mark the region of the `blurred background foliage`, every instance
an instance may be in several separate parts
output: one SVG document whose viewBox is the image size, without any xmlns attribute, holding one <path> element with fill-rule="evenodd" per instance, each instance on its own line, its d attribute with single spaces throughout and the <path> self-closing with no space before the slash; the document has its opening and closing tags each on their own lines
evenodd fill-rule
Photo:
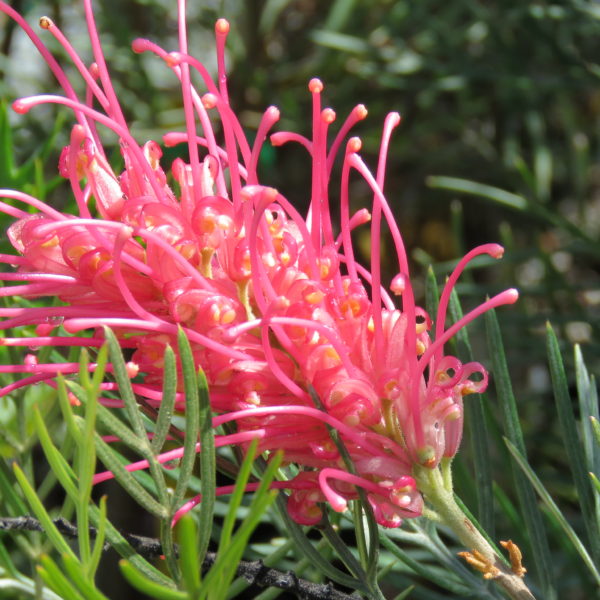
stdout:
<svg viewBox="0 0 600 600">
<path fill-rule="evenodd" d="M 384 116 L 390 110 L 400 111 L 403 121 L 392 142 L 386 188 L 418 274 L 432 263 L 440 282 L 460 253 L 478 243 L 498 240 L 508 249 L 502 263 L 468 272 L 458 290 L 466 305 L 511 285 L 520 288 L 521 302 L 500 314 L 511 375 L 532 464 L 561 507 L 578 523 L 574 488 L 565 473 L 566 461 L 553 404 L 544 346 L 545 321 L 550 318 L 562 342 L 569 373 L 573 374 L 571 344 L 580 343 L 590 372 L 598 372 L 600 356 L 600 5 L 590 0 L 541 1 L 410 0 L 227 0 L 189 1 L 190 52 L 214 69 L 213 28 L 216 17 L 225 16 L 232 24 L 228 47 L 229 77 L 232 103 L 249 132 L 254 131 L 265 108 L 275 103 L 283 114 L 277 128 L 311 132 L 309 78 L 317 76 L 325 82 L 324 105 L 334 107 L 341 122 L 356 103 L 365 103 L 370 117 L 357 127 L 368 164 L 374 165 Z M 96 2 L 98 23 L 115 86 L 138 139 L 159 139 L 166 130 L 183 128 L 176 80 L 158 59 L 149 55 L 138 56 L 127 48 L 136 36 L 148 37 L 169 49 L 176 49 L 175 3 L 162 0 L 106 0 Z M 65 185 L 57 185 L 55 165 L 60 147 L 66 143 L 70 116 L 45 106 L 24 117 L 10 114 L 16 168 L 3 157 L 0 172 L 1 186 L 34 189 L 61 207 L 70 202 Z M 53 91 L 55 82 L 18 28 L 1 15 L 0 96 L 9 101 L 20 95 Z M 291 146 L 273 151 L 266 147 L 261 164 L 262 182 L 275 186 L 299 206 L 307 206 L 310 166 L 302 150 Z M 43 13 L 54 19 L 88 60 L 89 54 L 79 1 L 14 0 L 11 4 L 34 24 Z M 503 485 L 502 455 L 495 456 L 494 477 Z M 471 335 L 477 358 L 485 362 L 478 344 L 479 323 Z M 369 202 L 366 190 L 358 187 L 355 198 L 361 206 Z M 461 455 L 466 466 L 471 461 L 468 444 Z M 490 394 L 489 413 L 494 414 L 496 401 Z M 394 275 L 395 265 L 386 264 L 387 277 Z M 53 133 L 56 138 L 51 148 L 43 144 Z M 174 155 L 170 149 L 166 154 L 167 167 Z M 41 35 L 55 49 L 51 35 Z M 466 475 L 461 486 L 467 491 L 469 483 Z"/>
</svg>

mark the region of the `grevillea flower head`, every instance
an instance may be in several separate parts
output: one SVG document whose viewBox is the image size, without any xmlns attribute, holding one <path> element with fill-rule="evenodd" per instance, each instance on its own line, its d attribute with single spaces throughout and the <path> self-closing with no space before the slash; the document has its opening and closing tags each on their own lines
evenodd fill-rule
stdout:
<svg viewBox="0 0 600 600">
<path fill-rule="evenodd" d="M 215 426 L 234 421 L 238 432 L 218 437 L 217 444 L 245 444 L 257 437 L 261 453 L 283 451 L 285 463 L 296 465 L 295 476 L 274 486 L 290 490 L 289 512 L 298 523 L 313 524 L 320 520 L 323 501 L 342 511 L 363 487 L 379 524 L 393 526 L 422 512 L 423 500 L 412 475 L 415 465 L 432 468 L 457 452 L 463 429 L 463 396 L 486 389 L 487 373 L 479 363 L 464 364 L 443 352 L 445 342 L 484 310 L 517 300 L 515 289 L 498 294 L 446 329 L 446 313 L 451 291 L 466 264 L 477 255 L 502 256 L 498 244 L 483 245 L 466 254 L 448 279 L 433 320 L 415 302 L 403 240 L 383 189 L 390 136 L 401 120 L 397 113 L 390 113 L 384 121 L 377 167 L 372 173 L 360 157 L 361 140 L 349 136 L 352 127 L 368 115 L 364 105 L 355 106 L 332 137 L 336 112 L 322 106 L 323 83 L 313 78 L 307 87 L 312 99 L 312 136 L 283 131 L 270 134 L 271 144 L 301 143 L 312 161 L 312 180 L 305 190 L 311 204 L 305 217 L 280 192 L 258 180 L 257 166 L 260 149 L 279 118 L 279 109 L 270 106 L 264 113 L 253 144 L 249 143 L 228 98 L 224 48 L 229 26 L 222 18 L 215 24 L 218 75 L 215 82 L 201 62 L 188 54 L 184 0 L 179 0 L 179 48 L 171 53 L 142 38 L 133 43 L 134 52 L 153 52 L 180 82 L 186 130 L 166 132 L 162 141 L 165 146 L 186 145 L 190 160 L 176 159 L 165 173 L 160 144 L 153 140 L 140 145 L 131 134 L 113 88 L 97 34 L 90 0 L 83 0 L 95 62 L 86 67 L 54 22 L 44 17 L 39 24 L 63 46 L 85 84 L 85 95 L 79 96 L 69 78 L 28 24 L 3 1 L 0 8 L 22 26 L 47 62 L 64 90 L 64 96 L 43 95 L 19 99 L 12 106 L 20 114 L 47 102 L 70 107 L 76 120 L 58 168 L 70 184 L 79 214 L 65 214 L 24 193 L 2 189 L 1 196 L 38 209 L 35 215 L 3 202 L 0 208 L 16 219 L 7 234 L 19 255 L 0 258 L 18 269 L 0 277 L 19 284 L 1 289 L 2 296 L 55 297 L 63 303 L 57 307 L 0 309 L 4 329 L 36 325 L 36 337 L 3 339 L 6 345 L 100 346 L 103 326 L 112 327 L 123 347 L 133 348 L 130 366 L 136 393 L 152 406 L 160 403 L 165 345 L 174 345 L 179 326 L 189 337 L 197 364 L 205 371 L 210 387 Z M 78 364 L 39 364 L 32 354 L 23 364 L 0 367 L 0 371 L 23 372 L 29 376 L 0 390 L 3 395 L 35 381 L 52 382 L 56 373 L 77 372 Z M 380 229 L 386 223 L 395 247 L 398 272 L 387 289 L 382 285 Z M 352 241 L 352 229 L 371 225 L 370 270 L 356 262 Z M 351 213 L 349 177 L 362 177 L 372 192 L 371 207 Z M 117 173 L 107 160 L 101 139 L 105 129 L 118 135 L 124 168 Z M 335 429 L 355 467 L 351 474 L 327 428 Z M 341 182 L 331 182 L 333 163 L 339 155 L 342 163 Z M 339 222 L 332 222 L 330 200 L 339 196 Z M 119 405 L 114 395 L 100 399 L 109 405 Z M 175 458 L 177 450 L 160 456 L 163 462 Z M 115 392 L 116 384 L 105 382 L 102 389 Z M 92 338 L 77 334 L 92 329 Z M 194 498 L 179 513 L 199 502 Z M 56 333 L 59 325 L 71 336 Z M 95 481 L 112 476 L 104 472 Z"/>
</svg>

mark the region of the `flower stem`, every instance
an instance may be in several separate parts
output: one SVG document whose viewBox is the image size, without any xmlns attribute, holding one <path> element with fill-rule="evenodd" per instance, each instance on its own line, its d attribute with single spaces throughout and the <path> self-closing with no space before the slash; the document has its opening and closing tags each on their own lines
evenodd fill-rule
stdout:
<svg viewBox="0 0 600 600">
<path fill-rule="evenodd" d="M 468 562 L 484 573 L 485 578 L 492 579 L 505 590 L 513 600 L 535 600 L 534 596 L 525 583 L 522 577 L 511 570 L 504 560 L 479 531 L 459 506 L 455 499 L 448 465 L 442 463 L 441 467 L 431 469 L 419 466 L 414 468 L 414 474 L 418 487 L 423 493 L 428 503 L 438 517 L 440 522 L 448 527 L 455 533 L 462 544 L 472 552 L 464 554 Z"/>
</svg>

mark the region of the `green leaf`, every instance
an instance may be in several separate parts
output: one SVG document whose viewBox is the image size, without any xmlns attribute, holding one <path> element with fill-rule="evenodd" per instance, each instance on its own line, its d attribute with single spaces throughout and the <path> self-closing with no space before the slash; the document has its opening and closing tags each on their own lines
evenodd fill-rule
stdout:
<svg viewBox="0 0 600 600">
<path fill-rule="evenodd" d="M 57 393 L 62 414 L 64 421 L 66 424 L 69 435 L 74 439 L 76 443 L 80 443 L 81 433 L 79 428 L 76 424 L 74 418 L 73 410 L 68 397 L 67 386 L 64 377 L 60 372 L 57 377 Z"/>
<path fill-rule="evenodd" d="M 237 515 L 238 508 L 240 507 L 251 472 L 253 462 L 258 444 L 258 440 L 254 439 L 250 444 L 241 466 L 240 467 L 233 492 L 230 497 L 228 505 L 228 510 L 223 523 L 219 544 L 219 551 L 224 552 L 229 546 Z"/>
<path fill-rule="evenodd" d="M 276 504 L 280 516 L 284 523 L 286 532 L 294 543 L 295 547 L 299 549 L 307 558 L 312 565 L 319 570 L 327 577 L 333 581 L 351 589 L 360 589 L 360 582 L 346 573 L 337 568 L 324 558 L 320 552 L 316 550 L 312 543 L 306 535 L 301 527 L 291 519 L 287 510 L 285 496 L 280 494 L 276 499 Z"/>
<path fill-rule="evenodd" d="M 168 434 L 174 409 L 177 387 L 177 379 L 176 360 L 175 355 L 171 347 L 166 346 L 163 358 L 164 363 L 162 396 L 157 419 L 155 424 L 154 435 L 151 443 L 151 447 L 154 454 L 158 454 L 162 448 L 164 444 Z"/>
<path fill-rule="evenodd" d="M 185 398 L 185 434 L 182 459 L 179 470 L 179 474 L 172 500 L 172 506 L 175 511 L 181 505 L 186 492 L 189 488 L 189 482 L 192 475 L 197 453 L 196 448 L 199 439 L 200 421 L 199 394 L 195 363 L 189 341 L 181 328 L 178 330 L 178 346 L 183 378 Z"/>
<path fill-rule="evenodd" d="M 108 345 L 110 358 L 113 368 L 113 373 L 119 389 L 119 395 L 124 403 L 125 408 L 129 421 L 136 436 L 141 439 L 147 439 L 147 432 L 141 414 L 140 414 L 122 353 L 122 350 L 113 332 L 108 327 L 104 327 L 104 333 Z"/>
<path fill-rule="evenodd" d="M 2 100 L 0 104 L 0 180 L 4 186 L 10 186 L 8 182 L 12 180 L 14 169 L 14 155 L 11 129 L 8 114 L 8 107 L 6 101 Z"/>
<path fill-rule="evenodd" d="M 264 512 L 273 501 L 277 492 L 269 488 L 282 460 L 282 454 L 278 453 L 271 459 L 254 494 L 246 517 L 233 536 L 229 530 L 235 521 L 242 496 L 246 488 L 257 446 L 257 439 L 251 443 L 249 450 L 242 463 L 228 509 L 217 554 L 217 560 L 204 579 L 203 589 L 211 600 L 222 599 L 226 597 L 228 587 L 233 579 L 238 564 L 248 543 L 251 534 L 260 521 Z"/>
<path fill-rule="evenodd" d="M 85 600 L 108 600 L 107 597 L 98 590 L 91 579 L 86 578 L 82 570 L 81 565 L 78 561 L 67 555 L 63 555 L 62 558 L 65 569 L 71 580 L 82 594 Z"/>
<path fill-rule="evenodd" d="M 596 418 L 592 416 L 590 419 L 591 424 L 594 436 L 597 444 L 600 445 L 600 423 L 597 418 Z"/>
<path fill-rule="evenodd" d="M 69 545 L 53 523 L 51 518 L 36 493 L 19 466 L 15 462 L 13 469 L 18 482 L 33 512 L 40 522 L 41 525 L 51 542 L 59 552 L 68 554 L 77 560 L 75 555 Z"/>
<path fill-rule="evenodd" d="M 2 459 L 0 462 L 0 498 L 2 498 L 3 504 L 3 510 L 9 509 L 11 515 L 21 515 L 27 513 L 27 505 L 23 500 L 16 492 L 8 476 L 7 470 L 8 468 Z"/>
<path fill-rule="evenodd" d="M 555 211 L 551 211 L 539 203 L 530 202 L 524 197 L 496 187 L 460 178 L 441 176 L 428 176 L 427 185 L 433 188 L 439 188 L 481 197 L 501 205 L 533 215 L 544 221 L 566 230 L 578 238 L 584 240 L 596 249 L 600 246 L 596 241 L 581 229 Z"/>
<path fill-rule="evenodd" d="M 50 557 L 43 555 L 41 559 L 42 566 L 37 567 L 38 572 L 47 585 L 57 593 L 64 600 L 85 600 L 63 574 L 58 567 Z"/>
<path fill-rule="evenodd" d="M 194 599 L 200 591 L 201 582 L 200 575 L 202 561 L 198 552 L 197 537 L 197 529 L 193 517 L 189 514 L 185 514 L 179 521 L 177 525 L 177 529 L 179 544 L 179 554 L 180 558 L 179 562 L 184 583 L 189 596 Z"/>
<path fill-rule="evenodd" d="M 89 577 L 94 577 L 99 566 L 103 551 L 107 525 L 107 507 L 106 496 L 104 496 L 100 499 L 95 539 L 91 556 L 87 565 L 87 573 Z"/>
<path fill-rule="evenodd" d="M 155 516 L 161 519 L 167 519 L 169 514 L 168 508 L 160 504 L 154 497 L 149 494 L 135 478 L 121 463 L 116 452 L 105 442 L 104 442 L 99 434 L 95 432 L 95 436 L 96 449 L 98 456 L 108 470 L 112 472 L 115 478 L 119 483 L 142 507 Z"/>
<path fill-rule="evenodd" d="M 133 431 L 129 428 L 110 410 L 100 404 L 97 408 L 97 418 L 107 430 L 130 448 L 148 460 L 152 455 L 150 451 L 145 436 L 141 441 Z"/>
<path fill-rule="evenodd" d="M 416 586 L 417 585 L 411 585 L 402 592 L 393 598 L 395 599 L 393 600 L 404 600 L 409 597 L 410 593 L 415 590 Z"/>
<path fill-rule="evenodd" d="M 439 290 L 434 271 L 430 264 L 427 269 L 425 287 L 425 304 L 427 313 L 434 319 L 438 309 L 439 301 Z"/>
<path fill-rule="evenodd" d="M 596 515 L 592 484 L 587 471 L 584 451 L 578 435 L 571 397 L 569 393 L 568 384 L 560 351 L 557 338 L 550 324 L 547 322 L 547 347 L 551 378 L 563 440 L 574 482 L 576 487 L 593 558 L 596 562 L 600 564 L 600 530 Z"/>
<path fill-rule="evenodd" d="M 161 585 L 174 589 L 174 584 L 171 579 L 166 576 L 135 551 L 133 548 L 110 521 L 106 520 L 106 538 L 114 549 L 147 579 Z M 90 508 L 90 519 L 99 530 L 100 524 L 100 512 L 96 506 L 92 505 Z"/>
<path fill-rule="evenodd" d="M 513 465 L 513 474 L 518 498 L 526 530 L 530 541 L 532 554 L 545 598 L 549 599 L 556 598 L 556 588 L 550 551 L 541 513 L 536 501 L 535 494 L 531 484 L 523 473 Z M 522 455 L 526 456 L 525 446 L 505 355 L 504 346 L 498 322 L 494 310 L 490 310 L 485 315 L 485 319 L 488 347 L 491 358 L 493 378 L 503 415 L 503 419 L 506 436 Z"/>
<path fill-rule="evenodd" d="M 173 586 L 172 581 L 165 576 L 141 556 L 135 552 L 131 546 L 112 524 L 105 517 L 106 509 L 104 500 L 102 500 L 100 509 L 91 503 L 88 508 L 90 519 L 98 530 L 94 552 L 88 567 L 88 572 L 93 573 L 101 552 L 103 532 L 106 531 L 106 537 L 113 548 L 122 556 L 130 560 L 133 565 L 149 579 L 167 586 Z M 76 501 L 78 494 L 75 475 L 70 466 L 60 454 L 50 439 L 44 424 L 40 417 L 38 425 L 44 450 L 51 466 L 68 495 Z M 37 511 L 32 504 L 32 509 L 40 521 L 49 538 L 60 552 L 66 552 L 70 547 L 56 528 L 38 499 L 39 505 Z M 16 476 L 22 487 L 28 483 L 23 473 L 14 465 Z M 25 492 L 28 500 L 30 494 L 34 503 L 36 496 L 30 485 L 30 492 Z M 22 514 L 27 511 L 24 503 L 17 513 Z M 3 472 L 0 468 L 0 486 L 3 480 Z"/>
<path fill-rule="evenodd" d="M 432 568 L 426 563 L 418 560 L 388 537 L 383 531 L 380 531 L 380 537 L 382 545 L 385 548 L 395 557 L 412 570 L 413 572 L 427 580 L 432 582 L 460 597 L 466 597 L 470 592 L 469 588 L 464 584 L 457 582 L 446 574 L 441 573 L 437 570 Z"/>
<path fill-rule="evenodd" d="M 149 579 L 141 573 L 127 560 L 120 560 L 119 565 L 122 573 L 127 581 L 135 588 L 147 595 L 158 600 L 189 600 L 188 594 L 165 586 Z"/>
<path fill-rule="evenodd" d="M 56 447 L 51 439 L 44 420 L 39 411 L 37 404 L 33 409 L 33 414 L 34 422 L 39 439 L 47 459 L 53 471 L 63 488 L 74 503 L 77 502 L 79 495 L 76 484 L 76 479 L 72 471 L 70 466 L 62 454 Z"/>
<path fill-rule="evenodd" d="M 323 521 L 320 525 L 321 531 L 346 567 L 351 573 L 367 587 L 369 583 L 367 580 L 366 573 L 362 566 L 354 556 L 347 544 L 342 539 L 333 528 L 325 515 Z"/>
<path fill-rule="evenodd" d="M 597 568 L 585 547 L 565 518 L 527 461 L 511 442 L 505 438 L 504 440 L 509 450 L 521 469 L 525 474 L 534 487 L 539 496 L 561 527 L 581 557 L 584 563 L 589 569 L 597 584 L 600 585 L 600 574 Z"/>
<path fill-rule="evenodd" d="M 526 199 L 521 196 L 508 192 L 500 188 L 478 183 L 468 180 L 459 178 L 443 176 L 431 176 L 427 178 L 427 186 L 434 188 L 441 188 L 458 192 L 479 196 L 490 199 L 499 204 L 523 211 L 528 208 L 528 203 Z"/>
<path fill-rule="evenodd" d="M 599 419 L 598 395 L 594 378 L 589 376 L 579 345 L 575 345 L 574 353 L 575 357 L 575 367 L 576 381 L 581 419 L 581 429 L 583 441 L 583 446 L 586 463 L 586 469 L 595 473 L 600 473 L 600 441 L 596 442 L 593 427 L 593 423 L 592 419 Z"/>
<path fill-rule="evenodd" d="M 198 375 L 200 403 L 200 439 L 201 447 L 200 462 L 201 488 L 202 500 L 199 513 L 199 526 L 200 534 L 198 542 L 198 553 L 200 560 L 204 559 L 211 538 L 216 492 L 216 457 L 214 435 L 208 385 L 204 372 L 200 371 Z"/>
<path fill-rule="evenodd" d="M 104 376 L 107 360 L 107 348 L 105 344 L 98 353 L 96 368 L 92 378 L 86 377 L 85 379 L 88 395 L 88 399 L 84 408 L 85 412 L 82 435 L 77 446 L 76 458 L 78 481 L 78 497 L 76 503 L 79 550 L 84 569 L 87 570 L 91 557 L 91 548 L 89 530 L 89 514 L 88 509 L 91 498 L 93 479 L 96 467 L 96 457 L 94 443 L 94 434 L 96 427 L 96 419 L 100 386 Z M 87 353 L 81 352 L 80 371 L 88 375 L 86 367 Z"/>
</svg>

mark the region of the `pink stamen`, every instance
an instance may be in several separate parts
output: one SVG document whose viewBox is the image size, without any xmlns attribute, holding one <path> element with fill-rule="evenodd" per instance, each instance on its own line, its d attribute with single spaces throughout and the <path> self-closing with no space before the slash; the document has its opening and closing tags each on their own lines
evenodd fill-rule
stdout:
<svg viewBox="0 0 600 600">
<path fill-rule="evenodd" d="M 102 90 L 97 84 L 94 77 L 86 67 L 67 39 L 62 32 L 50 18 L 43 16 L 40 20 L 40 26 L 44 29 L 48 30 L 55 38 L 67 53 L 71 59 L 93 95 L 98 101 L 102 107 L 106 112 L 110 112 L 110 105 L 106 96 Z"/>
<path fill-rule="evenodd" d="M 163 194 L 149 165 L 136 142 L 132 137 L 127 128 L 112 118 L 108 117 L 84 104 L 64 97 L 51 95 L 40 95 L 32 97 L 21 98 L 13 102 L 13 109 L 20 114 L 26 114 L 32 107 L 42 104 L 56 104 L 63 105 L 88 116 L 97 122 L 102 124 L 116 133 L 125 142 L 135 158 L 139 168 L 143 171 L 158 200 L 161 199 Z"/>
<path fill-rule="evenodd" d="M 328 501 L 336 512 L 343 512 L 347 507 L 347 500 L 332 489 L 328 482 L 329 479 L 334 479 L 363 488 L 373 493 L 386 496 L 390 493 L 388 490 L 366 479 L 338 469 L 330 468 L 325 468 L 320 471 L 318 479 L 320 486 Z"/>
<path fill-rule="evenodd" d="M 475 257 L 483 254 L 487 254 L 497 259 L 501 258 L 503 253 L 503 247 L 497 244 L 485 244 L 477 247 L 468 252 L 459 262 L 448 279 L 441 294 L 437 313 L 435 335 L 436 340 L 441 337 L 445 327 L 447 309 L 450 299 L 451 293 L 458 279 L 469 262 Z M 444 347 L 440 345 L 434 357 L 434 360 L 439 360 Z"/>
<path fill-rule="evenodd" d="M 110 106 L 110 112 L 114 117 L 115 122 L 122 128 L 127 130 L 127 128 L 120 106 L 113 88 L 105 61 L 94 18 L 91 0 L 84 0 L 84 5 L 89 36 L 99 76 L 101 82 L 108 102 Z M 143 164 L 139 166 L 143 169 Z"/>
<path fill-rule="evenodd" d="M 258 184 L 257 170 L 257 165 L 260 152 L 269 131 L 280 118 L 280 111 L 276 107 L 272 106 L 266 110 L 261 119 L 252 150 L 250 163 L 248 166 L 248 175 L 247 184 L 251 185 Z"/>
<path fill-rule="evenodd" d="M 221 96 L 226 104 L 229 104 L 227 85 L 227 78 L 225 64 L 225 46 L 228 33 L 230 29 L 230 25 L 226 19 L 221 18 L 216 21 L 215 30 L 217 54 L 217 61 L 218 73 L 219 89 Z"/>
<path fill-rule="evenodd" d="M 0 1 L 0 9 L 17 23 L 28 36 L 56 78 L 59 84 L 65 92 L 68 98 L 75 102 L 79 101 L 68 78 L 56 60 L 33 30 L 23 18 L 23 17 L 3 1 Z M 84 115 L 79 111 L 75 110 L 75 115 L 78 121 L 85 126 L 86 122 Z"/>
<path fill-rule="evenodd" d="M 476 318 L 482 314 L 494 308 L 504 305 L 514 304 L 518 299 L 519 295 L 518 290 L 511 288 L 500 293 L 488 300 L 471 311 L 445 331 L 429 346 L 423 355 L 419 358 L 419 372 L 423 373 L 433 355 L 437 352 L 437 350 L 459 331 Z"/>
<path fill-rule="evenodd" d="M 374 199 L 371 220 L 371 271 L 373 284 L 372 293 L 375 352 L 375 358 L 376 364 L 382 364 L 384 349 L 382 318 L 380 309 L 381 303 L 380 289 L 381 285 L 381 272 L 380 268 L 381 256 L 381 203 Z M 400 124 L 400 115 L 396 113 L 389 113 L 385 120 L 383 134 L 381 140 L 376 180 L 379 188 L 383 191 L 388 150 L 392 131 Z"/>
<path fill-rule="evenodd" d="M 355 124 L 362 120 L 366 119 L 368 112 L 366 108 L 363 104 L 355 106 L 340 129 L 333 142 L 327 156 L 327 172 L 329 177 L 339 149 L 349 131 L 353 128 Z"/>
</svg>

